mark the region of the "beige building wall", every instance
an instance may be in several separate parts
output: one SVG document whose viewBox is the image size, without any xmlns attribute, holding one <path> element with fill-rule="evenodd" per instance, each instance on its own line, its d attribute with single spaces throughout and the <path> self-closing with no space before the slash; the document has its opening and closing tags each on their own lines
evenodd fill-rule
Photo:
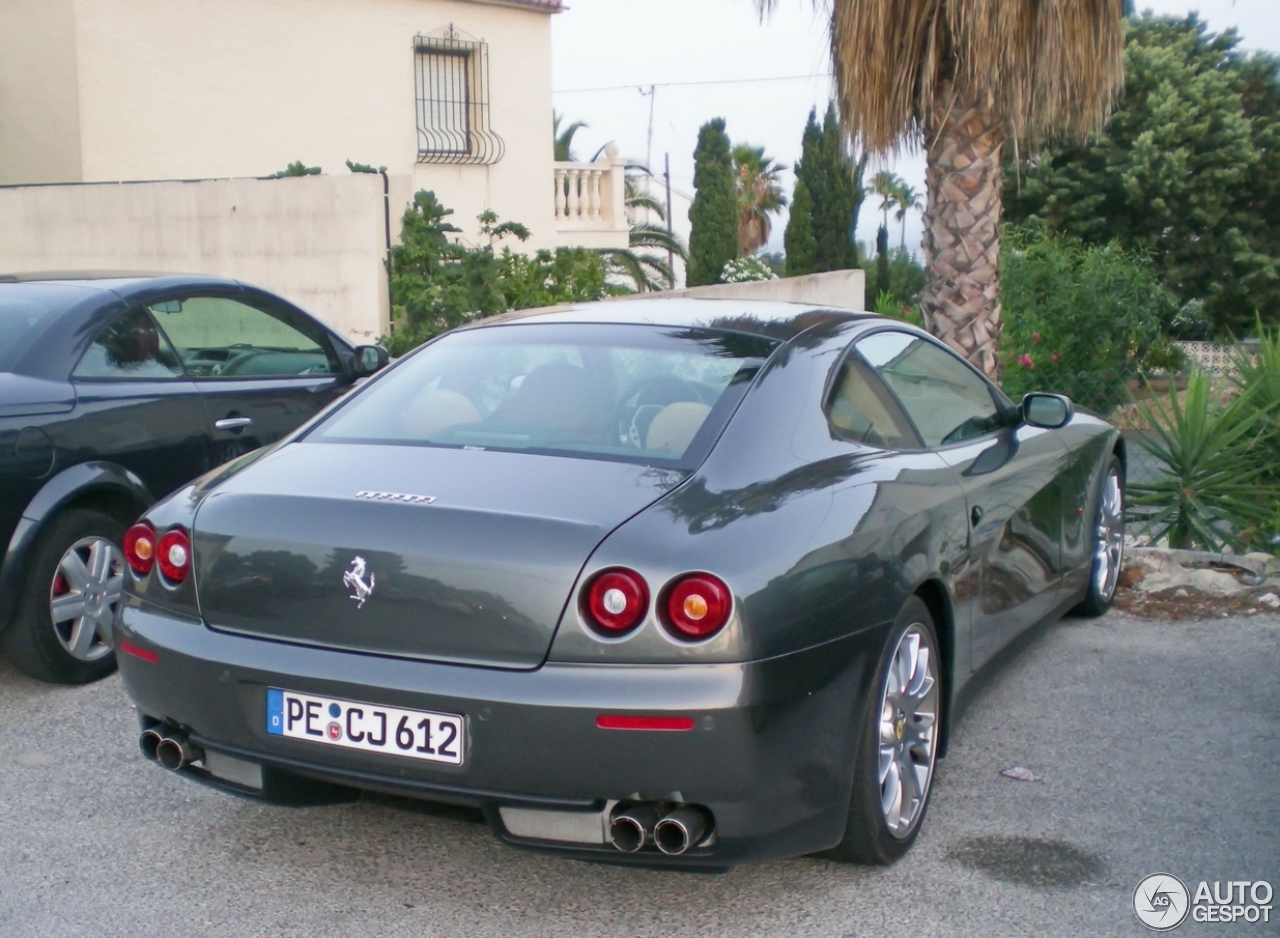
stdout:
<svg viewBox="0 0 1280 938">
<path fill-rule="evenodd" d="M 181 182 L 0 188 L 0 273 L 44 270 L 105 269 L 214 274 L 256 284 L 284 296 L 357 343 L 367 343 L 388 332 L 385 213 L 381 176 L 351 175 L 271 180 L 245 179 Z"/>
<path fill-rule="evenodd" d="M 81 177 L 81 145 L 79 133 L 79 90 L 75 41 L 75 0 L 0 0 L 0 184 L 78 181 Z"/>
<path fill-rule="evenodd" d="M 346 175 L 345 159 L 386 167 L 390 173 L 412 177 L 411 189 L 430 188 L 455 212 L 454 222 L 474 236 L 476 215 L 489 208 L 534 230 L 529 249 L 557 244 L 552 196 L 550 16 L 543 11 L 471 0 L 0 0 L 0 117 L 20 132 L 0 135 L 0 183 L 189 179 L 268 175 L 299 159 L 332 175 Z M 488 42 L 490 128 L 506 142 L 504 158 L 489 167 L 417 164 L 414 35 L 436 33 L 452 24 L 463 37 Z"/>
</svg>

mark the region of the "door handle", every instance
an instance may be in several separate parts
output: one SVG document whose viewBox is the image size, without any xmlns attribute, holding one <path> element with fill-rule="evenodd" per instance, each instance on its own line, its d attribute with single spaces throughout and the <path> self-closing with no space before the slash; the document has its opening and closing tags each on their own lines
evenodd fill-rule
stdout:
<svg viewBox="0 0 1280 938">
<path fill-rule="evenodd" d="M 214 427 L 219 430 L 237 430 L 251 425 L 253 422 L 252 418 L 245 416 L 230 416 L 216 421 L 215 420 Z"/>
<path fill-rule="evenodd" d="M 974 506 L 971 511 L 970 518 L 972 527 L 977 528 L 980 523 L 984 513 L 982 508 L 978 506 Z"/>
</svg>

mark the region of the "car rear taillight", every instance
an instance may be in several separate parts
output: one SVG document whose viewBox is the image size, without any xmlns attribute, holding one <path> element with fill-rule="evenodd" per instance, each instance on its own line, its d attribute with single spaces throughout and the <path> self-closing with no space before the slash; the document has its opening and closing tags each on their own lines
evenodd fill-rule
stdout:
<svg viewBox="0 0 1280 938">
<path fill-rule="evenodd" d="M 685 640 L 696 641 L 708 638 L 723 628 L 729 618 L 732 605 L 731 593 L 722 580 L 710 574 L 699 573 L 684 576 L 668 589 L 665 604 L 665 623 L 675 637 Z"/>
<path fill-rule="evenodd" d="M 175 583 L 182 583 L 189 573 L 191 560 L 191 544 L 186 531 L 180 527 L 174 527 L 167 531 L 159 540 L 156 551 L 156 559 L 163 574 L 167 579 Z"/>
<path fill-rule="evenodd" d="M 649 605 L 649 592 L 645 580 L 636 572 L 623 568 L 613 568 L 602 572 L 591 580 L 586 590 L 583 612 L 589 623 L 605 634 L 617 635 L 632 629 L 643 620 Z"/>
<path fill-rule="evenodd" d="M 127 562 L 134 572 L 140 576 L 146 576 L 154 565 L 156 540 L 153 526 L 147 522 L 141 522 L 126 530 L 123 541 L 123 549 Z"/>
</svg>

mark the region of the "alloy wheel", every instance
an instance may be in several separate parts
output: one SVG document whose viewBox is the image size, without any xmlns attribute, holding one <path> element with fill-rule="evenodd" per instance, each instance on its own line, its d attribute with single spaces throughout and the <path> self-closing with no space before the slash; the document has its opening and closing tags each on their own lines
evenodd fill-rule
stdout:
<svg viewBox="0 0 1280 938">
<path fill-rule="evenodd" d="M 107 538 L 92 536 L 77 541 L 65 552 L 58 565 L 50 590 L 50 613 L 55 634 L 65 650 L 76 660 L 87 662 L 97 661 L 112 653 L 111 628 L 116 608 L 123 592 L 123 558 L 118 548 Z"/>
<path fill-rule="evenodd" d="M 1103 486 L 1094 551 L 1093 584 L 1095 593 L 1104 603 L 1109 602 L 1117 586 L 1123 555 L 1124 527 L 1123 495 L 1118 471 L 1113 470 L 1108 475 Z"/>
<path fill-rule="evenodd" d="M 937 657 L 931 636 L 922 623 L 914 623 L 903 633 L 891 658 L 881 695 L 879 731 L 879 776 L 881 809 L 888 830 L 897 840 L 908 837 L 922 816 L 933 774 L 936 754 L 940 688 L 936 675 Z"/>
</svg>

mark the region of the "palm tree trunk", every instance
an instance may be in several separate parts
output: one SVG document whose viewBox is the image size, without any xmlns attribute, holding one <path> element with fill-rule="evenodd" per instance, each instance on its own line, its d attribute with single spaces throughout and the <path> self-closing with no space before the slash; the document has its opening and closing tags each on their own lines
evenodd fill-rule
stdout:
<svg viewBox="0 0 1280 938">
<path fill-rule="evenodd" d="M 989 92 L 956 90 L 945 82 L 938 92 L 926 138 L 928 190 L 923 243 L 926 277 L 920 300 L 925 327 L 994 379 L 999 373 L 998 345 L 1001 329 L 1001 308 L 999 298 L 999 269 L 1001 202 L 1001 155 L 1005 137 L 1004 124 L 993 111 Z"/>
</svg>

